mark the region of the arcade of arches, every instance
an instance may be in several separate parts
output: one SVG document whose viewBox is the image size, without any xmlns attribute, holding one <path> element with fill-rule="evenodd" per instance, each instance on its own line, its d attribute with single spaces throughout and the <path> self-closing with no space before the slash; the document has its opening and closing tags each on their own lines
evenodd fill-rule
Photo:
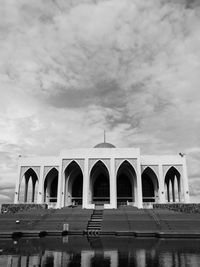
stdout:
<svg viewBox="0 0 200 267">
<path fill-rule="evenodd" d="M 47 203 L 49 207 L 54 207 L 59 208 L 67 206 L 82 205 L 82 208 L 91 209 L 95 208 L 95 205 L 103 205 L 105 209 L 114 209 L 122 205 L 131 205 L 141 208 L 151 205 L 151 203 L 165 203 L 182 202 L 189 203 L 189 192 L 188 180 L 185 156 L 180 155 L 161 155 L 157 156 L 141 155 L 139 148 L 117 148 L 112 144 L 104 142 L 97 145 L 93 148 L 71 149 L 63 150 L 58 157 L 39 157 L 41 158 L 24 157 L 20 156 L 18 164 L 18 178 L 16 181 L 15 196 L 14 203 L 36 203 L 40 204 Z"/>
<path fill-rule="evenodd" d="M 92 168 L 90 173 L 89 194 L 89 204 L 110 204 L 110 177 L 109 172 L 106 166 L 102 161 L 98 161 Z M 136 202 L 137 194 L 137 175 L 135 169 L 129 162 L 125 160 L 118 169 L 116 175 L 117 199 L 117 206 Z M 76 161 L 72 161 L 66 168 L 64 172 L 64 206 L 78 205 L 82 205 L 83 201 L 83 173 L 80 166 Z M 21 180 L 19 188 L 19 203 L 34 203 L 37 201 L 38 187 L 38 177 L 35 171 L 30 167 L 24 174 Z M 142 196 L 143 203 L 150 202 L 159 203 L 159 183 L 157 175 L 151 167 L 146 167 L 141 174 Z M 183 197 L 181 193 L 181 175 L 175 167 L 170 167 L 166 173 L 164 183 L 165 181 L 165 198 L 166 202 L 181 202 Z M 50 206 L 56 206 L 58 198 L 58 184 L 59 172 L 54 166 L 46 175 L 44 179 L 43 190 L 42 194 L 43 196 L 43 203 L 46 203 Z"/>
</svg>

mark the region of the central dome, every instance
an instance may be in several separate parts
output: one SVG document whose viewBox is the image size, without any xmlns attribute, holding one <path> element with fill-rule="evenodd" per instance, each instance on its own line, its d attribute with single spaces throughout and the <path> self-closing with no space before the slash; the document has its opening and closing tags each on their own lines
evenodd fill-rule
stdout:
<svg viewBox="0 0 200 267">
<path fill-rule="evenodd" d="M 103 142 L 105 143 L 100 143 L 94 146 L 94 148 L 115 148 L 115 146 L 109 143 Z"/>
</svg>

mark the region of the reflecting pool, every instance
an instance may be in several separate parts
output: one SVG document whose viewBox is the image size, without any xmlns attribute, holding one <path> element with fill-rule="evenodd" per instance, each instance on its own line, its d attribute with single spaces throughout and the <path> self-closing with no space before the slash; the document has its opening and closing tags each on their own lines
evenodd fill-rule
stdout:
<svg viewBox="0 0 200 267">
<path fill-rule="evenodd" d="M 156 267 L 188 267 L 195 267 L 200 266 L 200 240 L 196 239 L 192 240 L 179 239 L 148 239 L 125 237 L 113 237 L 107 236 L 97 237 L 75 236 L 68 236 L 61 238 L 47 238 L 49 237 L 34 239 L 4 240 L 0 239 L 0 266 L 13 267 L 40 267 L 47 266 L 52 267 L 57 266 L 74 267 L 78 266 L 85 267 L 124 267 L 128 266 L 135 267 L 145 267 L 149 266 Z"/>
</svg>

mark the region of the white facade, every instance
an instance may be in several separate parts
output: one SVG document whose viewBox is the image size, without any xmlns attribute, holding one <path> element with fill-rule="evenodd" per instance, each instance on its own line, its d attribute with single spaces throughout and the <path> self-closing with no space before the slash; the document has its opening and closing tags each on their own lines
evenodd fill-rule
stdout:
<svg viewBox="0 0 200 267">
<path fill-rule="evenodd" d="M 15 197 L 14 203 L 46 203 L 51 207 L 59 208 L 76 204 L 81 204 L 83 208 L 92 209 L 98 204 L 104 205 L 104 208 L 115 209 L 120 205 L 132 205 L 141 208 L 152 203 L 157 203 L 180 202 L 189 203 L 189 194 L 187 173 L 185 156 L 177 155 L 158 156 L 140 155 L 140 148 L 116 148 L 112 145 L 107 143 L 101 143 L 94 148 L 82 149 L 70 149 L 62 151 L 58 157 L 19 157 L 18 178 L 16 182 Z"/>
</svg>

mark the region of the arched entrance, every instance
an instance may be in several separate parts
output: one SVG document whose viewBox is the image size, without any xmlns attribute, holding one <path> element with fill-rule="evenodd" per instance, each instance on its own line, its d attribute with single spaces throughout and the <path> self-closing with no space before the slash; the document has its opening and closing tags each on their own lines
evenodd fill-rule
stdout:
<svg viewBox="0 0 200 267">
<path fill-rule="evenodd" d="M 36 172 L 31 168 L 30 168 L 24 173 L 24 177 L 23 175 L 20 185 L 19 194 L 19 202 L 29 203 L 33 203 L 37 200 L 36 199 L 38 184 L 38 178 Z"/>
<path fill-rule="evenodd" d="M 136 178 L 136 174 L 134 169 L 131 164 L 127 161 L 124 161 L 120 166 L 117 172 L 117 206 L 127 204 L 127 202 L 135 202 L 135 194 Z"/>
<path fill-rule="evenodd" d="M 57 199 L 58 181 L 58 170 L 56 168 L 52 168 L 48 173 L 45 179 L 44 186 L 44 202 L 51 206 L 55 206 L 56 202 L 57 204 Z"/>
<path fill-rule="evenodd" d="M 156 199 L 158 191 L 158 180 L 156 175 L 154 171 L 149 167 L 148 167 L 143 171 L 142 176 L 142 188 L 143 202 L 156 202 Z"/>
<path fill-rule="evenodd" d="M 165 176 L 165 180 L 166 196 L 168 202 L 180 202 L 181 200 L 181 182 L 180 178 L 181 176 L 179 172 L 175 167 L 171 167 L 167 172 Z"/>
<path fill-rule="evenodd" d="M 98 161 L 93 167 L 90 174 L 90 186 L 91 198 L 91 202 L 94 204 L 109 204 L 110 202 L 110 190 L 109 173 L 107 168 L 103 162 L 102 161 Z"/>
<path fill-rule="evenodd" d="M 73 161 L 67 166 L 67 167 L 65 170 L 65 184 L 64 189 L 65 187 L 64 198 L 64 204 L 65 206 L 76 205 L 80 205 L 82 204 L 82 200 L 83 182 L 83 174 L 81 169 L 77 162 Z"/>
</svg>

